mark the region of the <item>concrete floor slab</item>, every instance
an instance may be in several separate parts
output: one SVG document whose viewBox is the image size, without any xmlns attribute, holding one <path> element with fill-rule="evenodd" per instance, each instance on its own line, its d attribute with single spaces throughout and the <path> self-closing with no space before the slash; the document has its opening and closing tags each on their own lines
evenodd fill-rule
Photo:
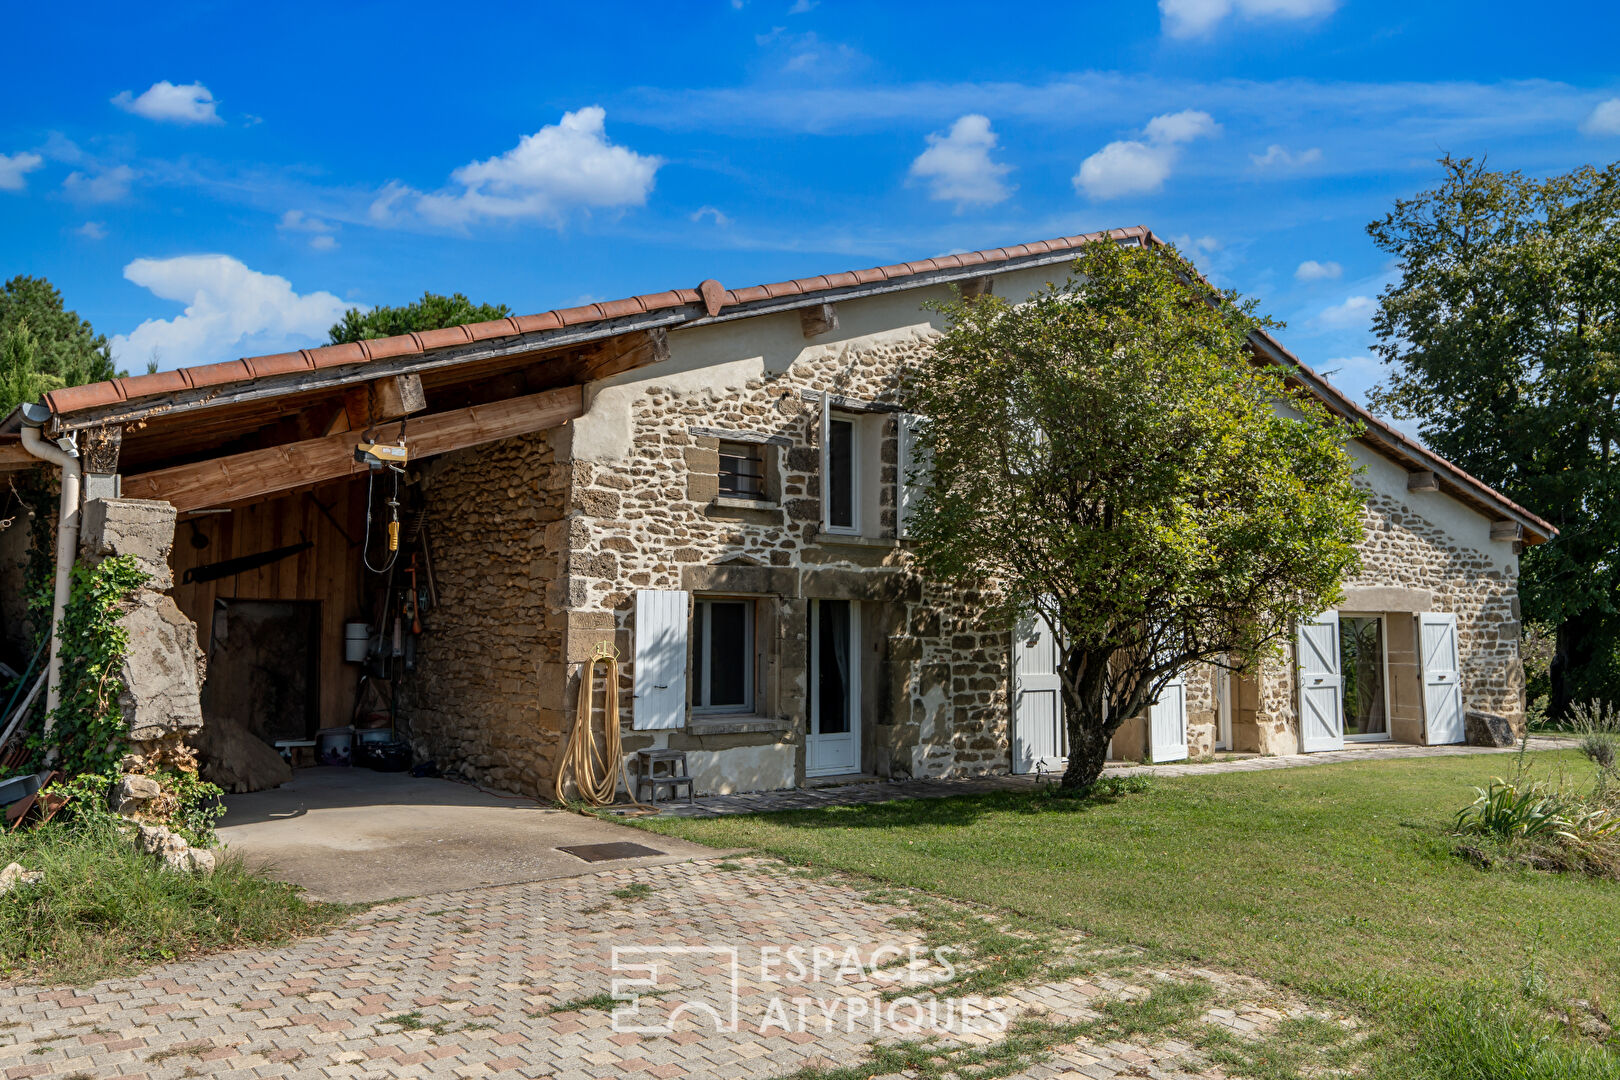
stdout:
<svg viewBox="0 0 1620 1080">
<path fill-rule="evenodd" d="M 717 856 L 715 850 L 542 805 L 528 798 L 493 794 L 465 784 L 361 769 L 323 767 L 297 770 L 292 782 L 271 790 L 228 797 L 219 835 L 228 848 L 282 880 L 302 886 L 312 898 L 349 904 L 572 876 L 626 866 L 649 865 Z M 658 855 L 600 863 L 586 862 L 559 847 L 631 841 L 659 851 Z"/>
</svg>

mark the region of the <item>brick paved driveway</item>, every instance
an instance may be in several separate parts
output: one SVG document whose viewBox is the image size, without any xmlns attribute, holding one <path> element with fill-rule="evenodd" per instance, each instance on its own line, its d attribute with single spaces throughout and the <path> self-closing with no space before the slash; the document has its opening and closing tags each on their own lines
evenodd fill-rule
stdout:
<svg viewBox="0 0 1620 1080">
<path fill-rule="evenodd" d="M 902 909 L 870 902 L 852 884 L 800 876 L 764 859 L 623 868 L 571 879 L 493 887 L 378 906 L 325 936 L 278 949 L 245 951 L 164 966 L 140 976 L 80 988 L 0 987 L 0 1077 L 271 1077 L 544 1076 L 567 1080 L 606 1077 L 782 1077 L 810 1063 L 848 1064 L 874 1036 L 868 1011 L 896 973 L 832 969 L 854 955 L 864 970 L 882 945 L 887 966 L 922 941 L 890 924 Z M 1186 1046 L 1090 1046 L 1069 1046 L 1027 1076 L 1181 1075 Z M 1018 990 L 978 1006 L 1007 1015 L 1089 1016 L 1098 997 L 1131 991 L 1127 984 L 1098 977 Z M 616 944 L 625 963 L 661 963 L 657 997 L 640 999 L 638 1026 L 673 1025 L 666 1035 L 615 1031 L 611 1012 L 569 1004 L 609 990 Z M 766 979 L 761 949 L 801 947 L 808 967 L 818 946 L 828 964 L 819 983 L 787 983 L 792 962 L 773 963 Z M 734 972 L 725 952 L 683 956 L 657 950 L 678 946 L 736 948 L 737 1029 L 717 1032 L 705 1005 L 727 1020 Z M 1210 1018 L 1227 1024 L 1267 1023 L 1264 1009 L 1242 1020 L 1242 1007 Z M 924 954 L 913 973 L 938 969 Z M 969 1038 L 989 1039 L 987 1018 Z M 913 1013 L 897 1012 L 901 1029 Z"/>
</svg>

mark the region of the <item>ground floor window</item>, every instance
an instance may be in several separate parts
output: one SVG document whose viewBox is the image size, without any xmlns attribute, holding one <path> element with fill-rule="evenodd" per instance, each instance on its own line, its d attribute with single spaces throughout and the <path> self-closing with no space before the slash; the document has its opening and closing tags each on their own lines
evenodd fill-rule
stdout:
<svg viewBox="0 0 1620 1080">
<path fill-rule="evenodd" d="M 750 600 L 724 599 L 697 599 L 694 609 L 694 682 L 693 710 L 703 712 L 747 712 L 753 709 L 755 648 L 754 641 L 754 602 Z"/>
<path fill-rule="evenodd" d="M 1382 617 L 1377 616 L 1340 615 L 1339 620 L 1340 649 L 1343 678 L 1342 702 L 1345 737 L 1387 737 L 1389 733 L 1385 635 Z"/>
</svg>

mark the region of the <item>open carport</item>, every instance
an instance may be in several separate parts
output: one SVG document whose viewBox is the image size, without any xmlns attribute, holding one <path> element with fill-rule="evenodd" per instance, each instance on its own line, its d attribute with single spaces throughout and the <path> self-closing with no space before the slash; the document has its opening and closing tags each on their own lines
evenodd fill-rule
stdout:
<svg viewBox="0 0 1620 1080">
<path fill-rule="evenodd" d="M 524 797 L 493 794 L 464 783 L 348 768 L 297 769 L 292 781 L 274 789 L 229 797 L 219 834 L 230 850 L 256 865 L 266 865 L 273 877 L 302 886 L 316 900 L 356 903 L 579 875 L 599 870 L 715 857 L 716 850 L 542 805 Z M 628 843 L 652 851 L 593 862 L 562 849 Z"/>
</svg>

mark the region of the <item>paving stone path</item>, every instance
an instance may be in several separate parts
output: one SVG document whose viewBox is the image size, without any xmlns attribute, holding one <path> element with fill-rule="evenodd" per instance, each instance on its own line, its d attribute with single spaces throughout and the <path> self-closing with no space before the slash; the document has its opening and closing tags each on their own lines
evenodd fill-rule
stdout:
<svg viewBox="0 0 1620 1080">
<path fill-rule="evenodd" d="M 689 802 L 660 802 L 661 813 L 673 817 L 712 817 L 774 811 L 876 803 L 901 799 L 936 798 L 1000 791 L 1025 791 L 1057 779 L 1054 775 L 1005 775 L 929 780 L 861 782 L 806 789 L 704 797 Z M 1368 744 L 1340 751 L 1280 756 L 1239 756 L 1209 762 L 1155 765 L 1109 764 L 1104 775 L 1177 777 L 1309 767 L 1347 762 L 1477 755 L 1512 755 L 1519 749 L 1456 745 L 1431 747 L 1402 744 Z M 1531 736 L 1531 751 L 1574 749 L 1578 741 L 1568 737 Z"/>
<path fill-rule="evenodd" d="M 778 1078 L 808 1065 L 848 1065 L 876 1038 L 917 1037 L 906 1027 L 927 1008 L 882 997 L 899 980 L 925 1000 L 928 977 L 941 969 L 915 933 L 892 925 L 905 908 L 869 900 L 852 883 L 801 875 L 766 859 L 748 858 L 609 870 L 572 879 L 494 887 L 377 906 L 324 936 L 277 949 L 242 951 L 166 965 L 139 976 L 78 988 L 0 987 L 0 1077 L 255 1078 L 282 1076 L 348 1078 L 524 1076 L 574 1080 L 620 1077 Z M 995 1017 L 1090 1018 L 1103 999 L 1143 993 L 1151 975 L 1123 979 L 1094 976 L 1008 991 L 1003 997 L 945 1006 L 949 1044 L 995 1042 Z M 1023 1077 L 1214 1076 L 1185 1043 L 1071 1044 Z M 1255 1030 L 1301 1007 L 1240 988 L 1205 1020 Z M 609 991 L 614 978 L 651 978 L 633 1011 L 615 1018 L 613 1001 L 584 1001 Z"/>
</svg>

